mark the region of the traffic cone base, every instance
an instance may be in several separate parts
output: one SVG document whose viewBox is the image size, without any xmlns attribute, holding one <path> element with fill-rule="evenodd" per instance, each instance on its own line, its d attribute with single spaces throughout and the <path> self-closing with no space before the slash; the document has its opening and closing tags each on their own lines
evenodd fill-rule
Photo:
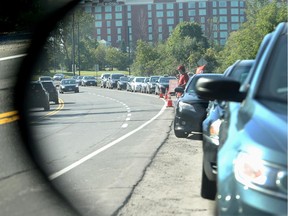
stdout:
<svg viewBox="0 0 288 216">
<path fill-rule="evenodd" d="M 173 102 L 171 98 L 170 93 L 167 100 L 166 108 L 167 107 L 173 107 Z"/>
</svg>

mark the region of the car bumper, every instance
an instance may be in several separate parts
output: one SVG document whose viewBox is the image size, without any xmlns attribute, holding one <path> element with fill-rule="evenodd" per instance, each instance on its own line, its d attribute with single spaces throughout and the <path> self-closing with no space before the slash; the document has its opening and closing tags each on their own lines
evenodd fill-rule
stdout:
<svg viewBox="0 0 288 216">
<path fill-rule="evenodd" d="M 217 175 L 217 159 L 218 145 L 215 144 L 214 140 L 205 134 L 203 134 L 203 156 L 204 170 L 207 177 L 210 181 L 216 181 Z"/>
</svg>

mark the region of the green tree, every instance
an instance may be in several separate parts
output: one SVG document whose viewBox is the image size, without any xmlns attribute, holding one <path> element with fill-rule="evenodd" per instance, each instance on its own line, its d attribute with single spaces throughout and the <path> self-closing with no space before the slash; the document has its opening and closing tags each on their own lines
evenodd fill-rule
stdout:
<svg viewBox="0 0 288 216">
<path fill-rule="evenodd" d="M 109 65 L 113 67 L 113 68 L 117 68 L 119 70 L 126 70 L 128 66 L 128 54 L 123 52 L 122 51 L 118 49 L 113 47 L 108 47 L 106 51 L 106 58 L 105 58 L 108 64 Z"/>
</svg>

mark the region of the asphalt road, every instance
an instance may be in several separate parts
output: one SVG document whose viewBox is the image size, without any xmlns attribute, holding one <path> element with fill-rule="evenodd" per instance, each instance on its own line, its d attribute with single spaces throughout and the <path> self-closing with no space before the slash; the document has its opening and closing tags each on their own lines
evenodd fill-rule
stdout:
<svg viewBox="0 0 288 216">
<path fill-rule="evenodd" d="M 174 136 L 172 127 L 174 108 L 165 106 L 165 102 L 157 96 L 123 91 L 103 89 L 96 87 L 82 87 L 77 94 L 71 93 L 60 95 L 61 101 L 60 106 L 51 104 L 51 111 L 32 110 L 30 123 L 35 135 L 36 144 L 33 148 L 38 162 L 31 161 L 20 136 L 16 118 L 0 124 L 1 147 L 0 158 L 0 203 L 1 215 L 74 215 L 78 213 L 85 215 L 212 215 L 215 203 L 200 198 L 201 148 L 201 138 L 194 135 L 187 139 L 179 139 Z M 0 90 L 0 96 L 4 99 L 0 106 L 2 116 L 14 110 L 13 101 L 9 101 L 18 70 L 17 66 L 22 57 L 5 60 L 2 53 L 0 82 L 5 83 L 6 87 Z M 44 174 L 37 169 L 38 165 L 44 170 Z M 10 56 L 6 46 L 3 52 Z M 19 54 L 12 49 L 11 55 Z"/>
</svg>

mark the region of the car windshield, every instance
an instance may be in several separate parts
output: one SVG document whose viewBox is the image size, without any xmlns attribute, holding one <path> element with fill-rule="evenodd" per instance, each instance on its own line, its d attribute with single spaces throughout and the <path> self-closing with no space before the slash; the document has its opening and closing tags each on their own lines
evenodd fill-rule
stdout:
<svg viewBox="0 0 288 216">
<path fill-rule="evenodd" d="M 162 77 L 161 79 L 160 77 L 159 83 L 169 83 L 170 80 L 177 79 L 173 77 Z"/>
<path fill-rule="evenodd" d="M 84 79 L 85 79 L 88 80 L 86 79 L 95 80 L 95 77 L 89 76 L 85 76 Z"/>
<path fill-rule="evenodd" d="M 76 84 L 76 81 L 73 79 L 69 79 L 71 80 L 62 80 L 62 84 Z"/>
<path fill-rule="evenodd" d="M 151 81 L 149 82 L 158 82 L 156 81 L 160 78 L 158 77 L 151 77 Z"/>
<path fill-rule="evenodd" d="M 135 82 L 144 82 L 145 78 L 137 78 L 136 77 Z"/>
<path fill-rule="evenodd" d="M 110 78 L 115 79 L 120 79 L 120 77 L 124 76 L 121 74 L 114 74 L 110 76 L 112 77 Z"/>
<path fill-rule="evenodd" d="M 122 76 L 121 78 L 120 76 L 120 81 L 128 81 L 128 77 Z"/>
<path fill-rule="evenodd" d="M 263 99 L 268 100 L 276 101 L 285 103 L 287 107 L 287 95 L 288 91 L 287 84 L 287 35 L 283 35 L 273 51 L 274 54 L 272 54 L 265 71 L 265 78 L 261 84 L 258 92 L 258 96 Z"/>
<path fill-rule="evenodd" d="M 42 84 L 45 88 L 46 89 L 53 89 L 54 87 L 53 83 L 49 82 L 43 82 Z"/>
</svg>

